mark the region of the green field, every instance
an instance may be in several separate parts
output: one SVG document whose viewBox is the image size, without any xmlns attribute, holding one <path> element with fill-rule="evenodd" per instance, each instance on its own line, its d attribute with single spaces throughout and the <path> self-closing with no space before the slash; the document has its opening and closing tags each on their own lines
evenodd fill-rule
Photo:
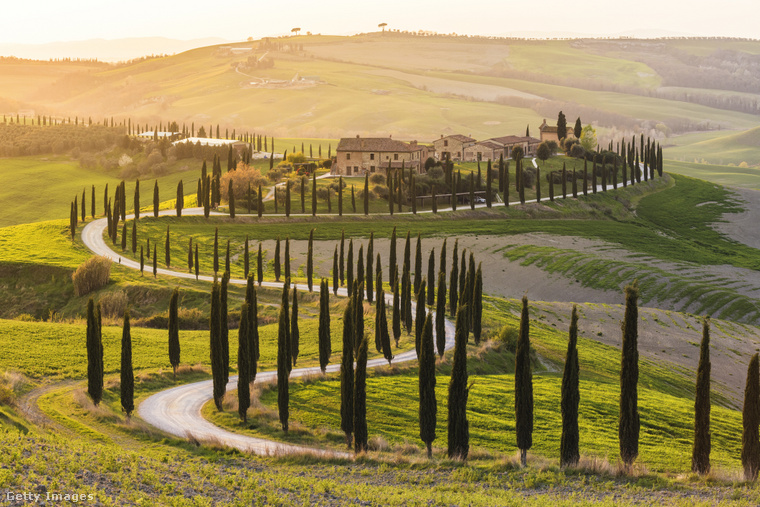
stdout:
<svg viewBox="0 0 760 507">
<path fill-rule="evenodd" d="M 697 161 L 705 161 L 712 164 L 723 165 L 736 165 L 743 164 L 755 167 L 760 166 L 760 153 L 757 148 L 760 144 L 760 126 L 745 131 L 728 133 L 717 136 L 705 136 L 705 140 L 699 140 L 695 136 L 695 142 L 665 149 L 665 155 L 669 158 L 686 162 Z"/>
</svg>

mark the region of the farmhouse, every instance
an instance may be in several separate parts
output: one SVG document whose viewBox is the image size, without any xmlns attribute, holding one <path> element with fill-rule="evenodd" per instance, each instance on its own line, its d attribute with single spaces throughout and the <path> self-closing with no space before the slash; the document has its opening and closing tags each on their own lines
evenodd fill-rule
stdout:
<svg viewBox="0 0 760 507">
<path fill-rule="evenodd" d="M 541 141 L 535 138 L 527 136 L 515 136 L 512 135 L 489 139 L 489 141 L 502 145 L 504 149 L 504 155 L 506 159 L 509 156 L 513 148 L 517 146 L 521 146 L 525 156 L 533 156 L 537 148 Z"/>
<path fill-rule="evenodd" d="M 549 141 L 553 141 L 559 143 L 556 126 L 549 126 L 546 121 L 546 119 L 543 119 L 543 123 L 539 126 L 540 136 L 540 142 Z M 572 128 L 568 128 L 566 134 L 567 138 L 575 138 L 574 133 Z"/>
<path fill-rule="evenodd" d="M 389 166 L 393 169 L 403 167 L 412 168 L 418 173 L 424 172 L 424 163 L 428 156 L 429 148 L 414 141 L 408 143 L 387 138 L 362 138 L 358 135 L 354 138 L 341 138 L 336 150 L 336 158 L 331 170 L 332 174 L 337 175 L 352 176 L 378 172 L 386 174 Z"/>
<path fill-rule="evenodd" d="M 478 142 L 469 146 L 464 149 L 464 155 L 463 160 L 467 162 L 471 162 L 480 160 L 484 161 L 489 160 L 496 160 L 503 152 L 503 146 L 490 140 Z"/>
<path fill-rule="evenodd" d="M 455 161 L 463 160 L 465 148 L 476 143 L 476 140 L 467 136 L 459 134 L 445 136 L 441 135 L 441 138 L 433 141 L 433 145 L 436 159 L 441 160 L 448 158 Z"/>
</svg>

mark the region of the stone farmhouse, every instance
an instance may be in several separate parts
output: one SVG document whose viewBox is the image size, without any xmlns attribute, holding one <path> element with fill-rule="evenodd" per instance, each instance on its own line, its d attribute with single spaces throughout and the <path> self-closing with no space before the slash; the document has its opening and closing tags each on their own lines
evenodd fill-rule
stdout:
<svg viewBox="0 0 760 507">
<path fill-rule="evenodd" d="M 336 157 L 331 169 L 331 174 L 347 176 L 361 176 L 378 172 L 387 175 L 388 166 L 394 169 L 403 167 L 412 168 L 418 173 L 424 173 L 424 164 L 429 155 L 429 147 L 413 141 L 408 143 L 387 138 L 363 138 L 358 135 L 354 138 L 341 138 L 336 149 Z"/>
<path fill-rule="evenodd" d="M 534 156 L 537 148 L 541 141 L 533 137 L 509 135 L 501 137 L 493 138 L 473 144 L 465 148 L 463 160 L 466 162 L 493 160 L 498 160 L 502 155 L 505 159 L 509 158 L 512 150 L 515 146 L 521 146 L 525 156 Z"/>
<path fill-rule="evenodd" d="M 559 139 L 557 133 L 557 126 L 551 126 L 547 124 L 546 119 L 543 119 L 543 123 L 539 126 L 540 136 L 540 142 L 549 141 L 553 141 L 559 144 Z M 567 138 L 575 138 L 573 130 L 570 125 L 567 130 Z"/>
<path fill-rule="evenodd" d="M 455 161 L 460 161 L 464 159 L 464 151 L 467 147 L 476 143 L 476 140 L 468 136 L 458 134 L 446 136 L 441 135 L 441 138 L 433 141 L 434 155 L 437 160 L 445 160 L 447 157 Z"/>
</svg>

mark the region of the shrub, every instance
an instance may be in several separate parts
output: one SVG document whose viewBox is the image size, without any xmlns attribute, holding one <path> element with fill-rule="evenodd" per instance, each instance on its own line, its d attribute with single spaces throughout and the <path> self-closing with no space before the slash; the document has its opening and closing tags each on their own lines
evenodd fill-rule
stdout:
<svg viewBox="0 0 760 507">
<path fill-rule="evenodd" d="M 543 161 L 547 160 L 551 155 L 551 150 L 546 142 L 541 142 L 538 147 L 536 153 L 537 158 Z"/>
<path fill-rule="evenodd" d="M 127 295 L 124 291 L 120 290 L 102 296 L 99 301 L 101 306 L 101 310 L 104 316 L 112 318 L 121 318 L 123 316 L 128 304 L 128 299 Z"/>
<path fill-rule="evenodd" d="M 512 326 L 506 325 L 499 329 L 496 334 L 495 339 L 503 344 L 506 350 L 513 353 L 516 351 L 518 336 L 518 330 Z"/>
<path fill-rule="evenodd" d="M 76 296 L 82 296 L 106 286 L 109 280 L 112 261 L 104 257 L 98 256 L 93 256 L 78 267 L 76 271 L 72 274 L 72 279 Z"/>
<path fill-rule="evenodd" d="M 373 187 L 372 192 L 379 198 L 383 199 L 387 199 L 389 194 L 388 187 L 387 187 L 383 185 L 375 185 L 377 186 Z"/>
<path fill-rule="evenodd" d="M 581 158 L 585 156 L 586 151 L 584 147 L 582 145 L 578 143 L 573 143 L 569 153 L 573 157 L 577 158 Z"/>
<path fill-rule="evenodd" d="M 375 173 L 370 176 L 370 182 L 376 185 L 381 185 L 385 184 L 385 177 L 383 174 L 379 173 Z"/>
<path fill-rule="evenodd" d="M 432 157 L 428 157 L 425 162 L 424 165 L 425 170 L 427 171 L 431 168 L 435 166 L 437 164 L 436 160 Z"/>
<path fill-rule="evenodd" d="M 332 165 L 332 161 L 328 159 L 322 162 L 322 166 L 327 169 L 330 169 Z"/>
<path fill-rule="evenodd" d="M 220 189 L 223 200 L 228 200 L 229 181 L 232 181 L 235 198 L 237 202 L 245 202 L 247 195 L 249 184 L 252 191 L 257 191 L 259 184 L 263 184 L 263 178 L 259 170 L 249 166 L 241 162 L 234 171 L 223 172 L 220 182 Z M 277 182 L 282 177 L 282 173 L 277 177 Z M 270 173 L 277 170 L 273 169 Z"/>
</svg>

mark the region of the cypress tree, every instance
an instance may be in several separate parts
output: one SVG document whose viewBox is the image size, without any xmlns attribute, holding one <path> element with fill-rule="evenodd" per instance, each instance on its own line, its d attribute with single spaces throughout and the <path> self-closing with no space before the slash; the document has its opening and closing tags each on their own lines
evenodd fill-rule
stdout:
<svg viewBox="0 0 760 507">
<path fill-rule="evenodd" d="M 136 180 L 134 195 L 134 219 L 139 220 L 140 215 L 139 210 L 140 212 L 140 202 L 139 183 L 139 179 Z"/>
<path fill-rule="evenodd" d="M 96 407 L 102 399 L 103 383 L 103 354 L 100 327 L 100 305 L 96 307 L 92 298 L 88 300 L 87 313 L 86 345 L 88 361 L 88 393 Z"/>
<path fill-rule="evenodd" d="M 225 272 L 222 277 L 220 291 L 220 320 L 222 355 L 222 369 L 225 386 L 229 379 L 229 339 L 228 316 L 228 285 L 230 277 L 229 273 Z"/>
<path fill-rule="evenodd" d="M 192 237 L 189 238 L 188 255 L 188 272 L 192 274 L 193 264 L 193 248 Z"/>
<path fill-rule="evenodd" d="M 583 192 L 584 196 L 589 194 L 588 193 L 588 168 L 587 159 L 584 159 L 583 178 Z M 577 197 L 576 193 L 573 197 Z"/>
<path fill-rule="evenodd" d="M 758 430 L 760 423 L 760 368 L 758 360 L 758 354 L 754 354 L 749 362 L 746 383 L 742 417 L 743 425 L 741 457 L 745 480 L 754 481 L 757 477 L 760 470 L 760 442 L 758 436 Z"/>
<path fill-rule="evenodd" d="M 419 290 L 422 280 L 422 256 L 421 235 L 418 233 L 415 256 L 414 277 L 414 293 L 416 294 Z"/>
<path fill-rule="evenodd" d="M 540 204 L 541 196 L 541 186 L 540 171 L 540 167 L 536 167 L 536 202 Z"/>
<path fill-rule="evenodd" d="M 451 187 L 451 205 L 452 211 L 456 211 L 457 207 L 457 197 L 458 187 L 457 183 L 459 179 L 459 173 L 456 175 L 452 175 Z"/>
<path fill-rule="evenodd" d="M 316 170 L 312 175 L 312 216 L 316 216 L 317 210 L 317 191 L 316 174 Z"/>
<path fill-rule="evenodd" d="M 235 207 L 236 205 L 232 179 L 230 179 L 228 187 L 228 200 L 229 214 L 231 219 L 235 219 L 236 213 Z M 181 216 L 181 208 L 178 207 L 178 216 Z M 181 186 L 181 180 L 180 183 Z"/>
<path fill-rule="evenodd" d="M 464 249 L 462 253 L 459 271 L 459 278 L 458 282 L 459 298 L 460 306 L 469 303 L 469 298 L 467 297 L 466 290 L 469 284 L 467 282 L 467 275 L 466 252 Z M 469 330 L 469 313 L 468 316 L 468 332 Z M 470 309 L 468 306 L 468 313 Z"/>
<path fill-rule="evenodd" d="M 291 276 L 290 253 L 290 248 L 289 237 L 286 237 L 284 257 L 284 273 L 286 285 L 290 283 Z"/>
<path fill-rule="evenodd" d="M 177 185 L 176 202 L 175 206 L 177 217 L 181 217 L 184 204 L 184 194 L 183 183 L 181 179 Z M 234 219 L 234 194 L 230 204 L 231 211 L 231 215 Z"/>
<path fill-rule="evenodd" d="M 313 235 L 314 229 L 312 228 L 309 235 L 307 255 L 307 283 L 309 292 L 313 292 Z"/>
<path fill-rule="evenodd" d="M 359 351 L 359 347 L 361 340 L 363 340 L 365 335 L 364 320 L 363 295 L 361 291 L 361 283 L 360 285 L 357 279 L 354 283 L 354 289 L 352 292 L 352 298 L 354 298 L 354 318 L 353 322 L 355 327 L 354 350 L 354 354 L 357 355 Z"/>
<path fill-rule="evenodd" d="M 157 249 L 155 243 L 154 243 L 152 264 L 154 278 L 158 277 L 157 276 Z"/>
<path fill-rule="evenodd" d="M 249 330 L 249 307 L 248 303 L 244 302 L 241 308 L 241 315 L 238 335 L 238 413 L 244 424 L 247 420 L 247 411 L 250 405 L 250 387 L 249 380 L 251 375 L 250 370 L 250 344 L 248 332 Z"/>
<path fill-rule="evenodd" d="M 287 305 L 288 291 L 287 284 L 283 288 L 283 303 L 281 306 L 279 315 L 278 348 L 277 358 L 278 402 L 279 419 L 283 431 L 287 434 L 288 430 L 289 408 L 289 381 L 288 377 L 291 369 L 291 360 L 289 352 L 289 328 L 290 324 Z"/>
<path fill-rule="evenodd" d="M 482 331 L 482 295 L 483 290 L 482 269 L 482 263 L 479 263 L 477 270 L 474 276 L 474 285 L 472 299 L 472 306 L 471 315 L 472 327 L 475 344 L 479 344 L 480 342 Z"/>
<path fill-rule="evenodd" d="M 398 280 L 397 251 L 396 232 L 396 226 L 394 226 L 391 236 L 390 244 L 389 261 L 389 280 L 393 282 Z M 395 291 L 395 287 L 390 287 Z"/>
<path fill-rule="evenodd" d="M 365 174 L 364 191 L 363 200 L 364 210 L 364 214 L 368 216 L 369 210 L 369 184 L 368 180 L 369 176 L 368 174 L 369 173 Z"/>
<path fill-rule="evenodd" d="M 132 253 L 136 253 L 137 243 L 137 221 L 133 220 L 132 228 L 131 247 Z"/>
<path fill-rule="evenodd" d="M 213 267 L 215 275 L 218 273 L 219 269 L 218 245 L 218 227 L 216 227 L 215 232 L 213 250 Z"/>
<path fill-rule="evenodd" d="M 510 166 L 509 161 L 507 161 L 504 172 L 503 194 L 503 198 L 505 207 L 509 207 L 509 198 L 510 176 L 509 172 L 510 170 Z"/>
<path fill-rule="evenodd" d="M 257 255 L 257 281 L 259 286 L 261 286 L 263 279 L 263 260 L 262 245 L 260 241 L 259 243 Z"/>
<path fill-rule="evenodd" d="M 374 298 L 374 289 L 373 285 L 374 275 L 373 270 L 374 252 L 373 254 L 374 246 L 374 234 L 372 231 L 370 237 L 368 244 L 365 279 L 366 283 L 366 294 L 368 303 L 372 303 Z"/>
<path fill-rule="evenodd" d="M 435 287 L 435 262 L 434 249 L 431 249 L 429 256 L 428 263 L 427 278 L 428 282 L 427 293 L 427 305 L 432 306 L 435 301 L 435 295 L 434 291 Z"/>
<path fill-rule="evenodd" d="M 199 258 L 198 245 L 196 242 L 195 246 L 194 261 L 194 265 L 196 280 L 198 280 L 199 276 Z"/>
<path fill-rule="evenodd" d="M 441 248 L 441 249 L 439 261 L 440 266 L 439 271 L 446 273 L 446 266 L 447 244 L 447 240 L 445 237 Z"/>
<path fill-rule="evenodd" d="M 351 190 L 352 211 L 354 213 L 356 213 L 356 209 L 355 192 L 355 187 L 356 186 L 352 185 Z"/>
<path fill-rule="evenodd" d="M 341 430 L 345 433 L 347 448 L 351 448 L 353 429 L 353 415 L 354 411 L 353 402 L 354 379 L 353 360 L 354 328 L 353 321 L 354 315 L 353 302 L 353 298 L 349 298 L 343 317 L 343 341 L 342 358 L 340 370 L 341 390 Z"/>
<path fill-rule="evenodd" d="M 196 199 L 196 207 L 203 207 L 203 187 L 200 177 L 197 182 Z M 155 187 L 154 190 L 154 216 L 158 217 L 156 214 L 157 210 L 155 208 Z M 156 184 L 157 186 L 157 181 Z"/>
<path fill-rule="evenodd" d="M 244 278 L 247 279 L 249 275 L 250 262 L 249 245 L 249 238 L 247 234 L 244 246 Z"/>
<path fill-rule="evenodd" d="M 577 306 L 573 305 L 570 324 L 568 345 L 563 375 L 561 390 L 562 431 L 560 445 L 560 466 L 573 466 L 579 462 L 579 438 L 578 409 L 580 396 L 579 387 L 579 366 L 577 348 L 578 323 Z"/>
<path fill-rule="evenodd" d="M 415 337 L 415 348 L 418 359 L 420 356 L 420 351 L 422 335 L 422 329 L 425 321 L 426 309 L 425 305 L 426 297 L 426 284 L 424 280 L 420 283 L 420 290 L 416 293 Z"/>
<path fill-rule="evenodd" d="M 554 171 L 550 171 L 548 175 L 548 184 L 549 196 L 550 202 L 554 202 L 554 186 L 553 177 Z"/>
<path fill-rule="evenodd" d="M 532 375 L 530 359 L 529 321 L 528 310 L 528 300 L 526 295 L 522 297 L 522 310 L 519 336 L 515 358 L 515 405 L 517 446 L 520 450 L 522 466 L 526 466 L 527 451 L 532 447 L 533 419 L 533 396 Z"/>
<path fill-rule="evenodd" d="M 320 367 L 323 373 L 325 372 L 330 359 L 331 353 L 330 318 L 329 298 L 328 283 L 326 279 L 323 279 L 320 288 L 320 303 L 319 326 L 318 338 L 319 342 L 319 355 Z"/>
<path fill-rule="evenodd" d="M 402 317 L 404 326 L 407 332 L 411 332 L 413 323 L 412 310 L 412 303 L 411 284 L 409 272 L 407 270 L 403 275 L 401 286 L 402 286 L 401 305 Z"/>
<path fill-rule="evenodd" d="M 95 185 L 92 185 L 91 198 L 91 215 L 93 219 L 95 219 L 96 211 L 96 206 L 95 189 Z"/>
<path fill-rule="evenodd" d="M 695 415 L 694 438 L 692 458 L 692 471 L 701 474 L 707 474 L 710 470 L 710 453 L 711 449 L 710 418 L 711 407 L 710 402 L 710 384 L 711 376 L 709 318 L 704 318 L 703 323 L 703 331 L 697 375 L 695 394 Z"/>
<path fill-rule="evenodd" d="M 278 235 L 276 242 L 274 256 L 274 272 L 276 281 L 279 282 L 281 274 L 280 251 L 280 238 Z"/>
<path fill-rule="evenodd" d="M 214 400 L 217 410 L 222 411 L 222 402 L 226 389 L 226 383 L 224 378 L 223 365 L 223 356 L 221 338 L 221 319 L 220 296 L 220 288 L 219 283 L 215 281 L 212 287 L 211 298 L 210 333 L 210 360 L 212 369 L 213 385 L 213 394 Z"/>
<path fill-rule="evenodd" d="M 428 458 L 432 458 L 432 442 L 436 439 L 437 405 L 435 390 L 436 383 L 435 366 L 435 353 L 433 339 L 433 329 L 432 316 L 428 314 L 425 321 L 421 346 L 421 353 L 419 361 L 419 410 L 420 438 L 426 445 Z"/>
<path fill-rule="evenodd" d="M 410 232 L 408 230 L 407 232 L 405 246 L 404 251 L 404 255 L 401 278 L 403 284 L 403 273 L 406 272 L 408 273 L 411 268 L 410 236 Z"/>
<path fill-rule="evenodd" d="M 127 308 L 124 313 L 123 330 L 121 346 L 120 392 L 120 397 L 122 409 L 126 414 L 127 418 L 129 419 L 134 408 L 134 378 L 132 362 L 132 352 L 129 311 Z"/>
<path fill-rule="evenodd" d="M 469 176 L 469 194 L 470 206 L 473 211 L 475 208 L 475 194 L 474 177 L 474 173 L 471 172 Z"/>
<path fill-rule="evenodd" d="M 384 291 L 380 288 L 380 296 L 378 300 L 379 306 L 380 306 L 379 311 L 378 323 L 380 327 L 380 350 L 383 354 L 384 358 L 388 361 L 390 366 L 393 356 L 390 341 L 390 337 L 388 327 L 386 309 L 386 304 Z"/>
<path fill-rule="evenodd" d="M 339 279 L 338 256 L 338 248 L 336 244 L 334 252 L 332 272 L 333 282 L 333 292 L 337 297 L 337 293 L 339 286 Z"/>
<path fill-rule="evenodd" d="M 452 268 L 450 273 L 449 292 L 449 311 L 451 315 L 456 315 L 458 304 L 458 293 L 457 289 L 458 271 L 458 239 L 456 239 L 453 250 L 452 259 Z"/>
<path fill-rule="evenodd" d="M 81 217 L 83 224 L 86 220 L 86 189 L 83 189 L 82 195 L 81 206 Z"/>
<path fill-rule="evenodd" d="M 339 274 L 340 284 L 343 285 L 345 280 L 345 274 L 344 270 L 345 264 L 344 260 L 345 260 L 344 254 L 345 246 L 345 237 L 344 228 L 341 231 L 341 236 L 339 258 L 339 265 L 338 263 L 339 270 Z"/>
<path fill-rule="evenodd" d="M 338 198 L 338 210 L 339 216 L 342 216 L 343 212 L 343 186 L 344 188 L 342 176 L 339 176 L 338 188 L 337 192 Z"/>
<path fill-rule="evenodd" d="M 108 184 L 106 184 L 104 188 L 104 197 L 103 201 L 104 211 L 104 215 L 107 215 L 109 211 L 109 205 L 108 207 L 109 202 L 108 189 Z M 94 198 L 93 201 L 94 203 Z"/>
<path fill-rule="evenodd" d="M 299 352 L 299 347 L 300 335 L 298 321 L 298 300 L 297 287 L 293 286 L 293 302 L 291 312 L 291 324 L 290 335 L 291 345 L 290 350 L 292 362 L 292 366 L 296 366 L 297 359 Z"/>
<path fill-rule="evenodd" d="M 180 363 L 179 323 L 178 322 L 178 302 L 179 292 L 178 288 L 175 288 L 171 297 L 169 309 L 168 338 L 169 358 L 173 371 L 175 381 L 177 369 Z"/>
<path fill-rule="evenodd" d="M 346 266 L 346 283 L 348 295 L 350 296 L 352 292 L 354 279 L 353 272 L 353 240 L 350 238 L 349 243 L 348 252 Z"/>
<path fill-rule="evenodd" d="M 258 314 L 257 293 L 252 276 L 247 279 L 246 300 L 249 306 L 248 327 L 249 353 L 249 375 L 248 382 L 253 383 L 256 377 L 257 371 L 257 364 L 260 357 L 259 337 L 258 326 Z"/>
<path fill-rule="evenodd" d="M 143 276 L 144 270 L 144 252 L 143 248 L 144 248 L 141 244 L 140 251 L 140 268 L 141 276 Z"/>
<path fill-rule="evenodd" d="M 448 458 L 466 460 L 469 450 L 469 426 L 466 413 L 467 402 L 469 391 L 467 384 L 468 380 L 466 348 L 467 342 L 467 329 L 468 325 L 465 317 L 466 305 L 462 305 L 457 312 L 454 356 L 448 392 Z"/>
<path fill-rule="evenodd" d="M 169 226 L 167 226 L 166 236 L 165 243 L 165 263 L 167 268 L 171 267 L 170 266 L 171 255 L 170 246 L 170 233 Z"/>
<path fill-rule="evenodd" d="M 366 452 L 368 448 L 368 437 L 366 415 L 366 377 L 368 346 L 368 340 L 362 337 L 359 347 L 354 382 L 353 404 L 354 412 L 354 419 L 353 423 L 354 431 L 354 449 L 356 453 Z"/>
<path fill-rule="evenodd" d="M 563 199 L 567 199 L 567 173 L 566 166 L 565 162 L 563 162 L 562 175 L 562 193 Z"/>
<path fill-rule="evenodd" d="M 625 465 L 630 466 L 638 455 L 638 446 L 640 423 L 638 409 L 637 389 L 638 377 L 638 359 L 637 338 L 638 310 L 637 306 L 638 292 L 638 283 L 634 281 L 633 285 L 626 286 L 625 291 L 626 306 L 624 320 L 622 326 L 622 352 L 620 382 L 621 386 L 619 422 L 619 434 L 620 456 Z"/>
<path fill-rule="evenodd" d="M 395 289 L 393 289 L 393 297 L 392 320 L 392 329 L 394 337 L 395 344 L 398 349 L 401 332 L 401 318 L 398 280 L 396 277 L 395 284 Z"/>
<path fill-rule="evenodd" d="M 492 173 L 491 160 L 489 159 L 487 164 L 486 187 L 486 204 L 488 208 L 492 208 L 492 198 L 491 200 L 492 192 Z"/>
<path fill-rule="evenodd" d="M 436 344 L 439 355 L 442 357 L 445 349 L 445 318 L 446 296 L 446 289 L 445 272 L 441 271 L 440 270 L 438 278 L 438 290 L 436 314 L 435 320 L 436 336 Z"/>
<path fill-rule="evenodd" d="M 125 221 L 123 224 L 122 230 L 121 243 L 121 248 L 123 251 L 126 250 L 127 246 L 127 225 Z"/>
</svg>

